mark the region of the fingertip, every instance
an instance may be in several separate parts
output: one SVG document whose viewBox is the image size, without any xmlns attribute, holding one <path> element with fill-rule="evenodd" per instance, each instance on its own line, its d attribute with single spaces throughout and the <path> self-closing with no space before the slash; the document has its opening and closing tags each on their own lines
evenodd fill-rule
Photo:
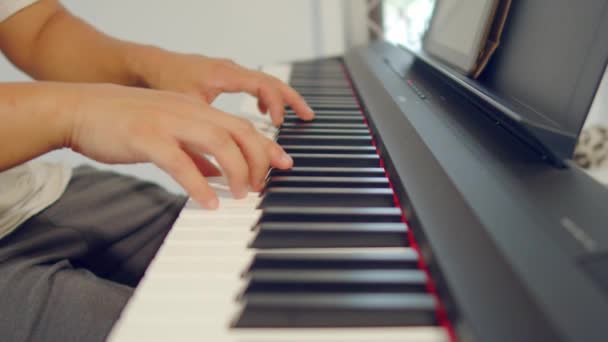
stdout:
<svg viewBox="0 0 608 342">
<path fill-rule="evenodd" d="M 282 106 L 278 105 L 279 106 L 273 106 L 271 113 L 274 118 L 276 118 L 276 125 L 278 126 L 282 125 L 282 124 L 284 120 L 284 116 L 285 114 L 284 109 Z"/>
<path fill-rule="evenodd" d="M 293 167 L 294 162 L 291 156 L 285 152 L 281 149 L 281 152 L 274 158 L 273 159 L 272 166 L 277 168 L 280 169 L 289 169 Z"/>
<path fill-rule="evenodd" d="M 307 104 L 305 104 L 306 107 L 305 112 L 307 112 L 305 116 L 306 117 L 305 120 L 309 120 L 309 121 L 314 119 L 315 115 L 315 114 L 312 108 Z"/>
<path fill-rule="evenodd" d="M 204 207 L 210 210 L 217 210 L 219 207 L 219 202 L 218 198 L 214 196 L 214 197 L 205 201 L 204 202 Z"/>
<path fill-rule="evenodd" d="M 267 106 L 261 101 L 258 101 L 258 108 L 261 114 L 262 113 L 263 115 L 267 114 L 268 110 Z"/>
<path fill-rule="evenodd" d="M 314 119 L 315 116 L 314 111 L 308 104 L 304 98 L 294 89 L 288 86 L 284 89 L 286 90 L 285 94 L 285 98 L 287 102 L 294 110 L 298 116 L 303 120 L 309 121 Z"/>
<path fill-rule="evenodd" d="M 284 120 L 282 116 L 275 114 L 271 114 L 272 122 L 275 127 L 280 127 L 283 123 Z"/>
<path fill-rule="evenodd" d="M 290 168 L 292 167 L 294 162 L 291 156 L 285 152 L 284 151 L 281 157 L 281 162 L 285 168 Z"/>
<path fill-rule="evenodd" d="M 257 183 L 254 187 L 254 191 L 259 192 L 260 192 L 264 189 L 265 185 L 265 180 L 264 178 L 261 182 Z"/>
<path fill-rule="evenodd" d="M 241 189 L 235 189 L 233 192 L 233 196 L 237 199 L 242 199 L 246 197 L 248 193 L 248 190 L 244 188 L 239 188 Z"/>
</svg>

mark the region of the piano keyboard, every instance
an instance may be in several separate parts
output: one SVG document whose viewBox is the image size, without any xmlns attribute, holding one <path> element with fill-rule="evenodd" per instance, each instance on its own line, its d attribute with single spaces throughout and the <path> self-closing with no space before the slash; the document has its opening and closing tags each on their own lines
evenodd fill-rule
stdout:
<svg viewBox="0 0 608 342">
<path fill-rule="evenodd" d="M 443 321 L 437 298 L 430 293 L 428 276 L 420 267 L 419 255 L 408 242 L 408 227 L 404 220 L 352 89 L 340 63 L 334 60 L 264 70 L 286 80 L 291 76 L 291 85 L 302 94 L 316 113 L 316 121 L 308 123 L 301 122 L 289 108 L 281 130 L 272 127 L 269 118 L 251 110 L 244 114 L 267 136 L 276 138 L 294 158 L 295 166 L 292 170 L 271 170 L 264 192 L 251 193 L 243 200 L 234 200 L 220 178 L 214 185 L 221 199 L 220 210 L 206 212 L 191 201 L 186 205 L 109 337 L 110 341 L 265 341 L 400 341 L 450 341 L 453 337 Z"/>
</svg>

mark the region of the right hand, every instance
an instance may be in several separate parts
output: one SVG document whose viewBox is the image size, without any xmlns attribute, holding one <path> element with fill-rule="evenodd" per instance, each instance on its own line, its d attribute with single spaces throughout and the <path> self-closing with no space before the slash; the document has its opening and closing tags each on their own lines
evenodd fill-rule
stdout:
<svg viewBox="0 0 608 342">
<path fill-rule="evenodd" d="M 200 154 L 214 155 L 228 179 L 233 195 L 238 198 L 244 197 L 249 188 L 260 191 L 269 167 L 287 169 L 293 165 L 293 161 L 277 143 L 263 136 L 247 121 L 220 111 L 194 97 L 171 92 L 133 88 L 106 84 L 98 85 L 93 84 L 71 85 L 55 84 L 63 94 L 59 110 L 67 120 L 64 145 L 95 160 L 106 163 L 125 163 L 152 162 L 170 175 L 198 202 L 206 208 L 214 209 L 218 207 L 217 196 L 204 177 L 218 175 L 218 170 Z"/>
</svg>

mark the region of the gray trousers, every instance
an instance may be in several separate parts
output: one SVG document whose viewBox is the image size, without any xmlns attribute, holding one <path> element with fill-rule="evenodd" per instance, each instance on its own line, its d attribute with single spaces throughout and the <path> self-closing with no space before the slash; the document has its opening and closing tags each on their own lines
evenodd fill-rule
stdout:
<svg viewBox="0 0 608 342">
<path fill-rule="evenodd" d="M 0 241 L 0 341 L 104 341 L 125 305 L 183 206 L 186 198 L 170 194 L 156 185 L 113 173 L 98 171 L 90 167 L 80 167 L 75 170 L 66 192 L 56 203 L 27 221 L 14 232 Z"/>
</svg>

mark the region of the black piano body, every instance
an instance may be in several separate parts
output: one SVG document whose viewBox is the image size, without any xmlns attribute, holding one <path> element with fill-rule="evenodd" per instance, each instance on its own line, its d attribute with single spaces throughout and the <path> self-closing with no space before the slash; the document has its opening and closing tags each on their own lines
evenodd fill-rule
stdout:
<svg viewBox="0 0 608 342">
<path fill-rule="evenodd" d="M 378 41 L 369 47 L 354 50 L 345 55 L 344 63 L 359 96 L 377 145 L 406 215 L 458 336 L 461 341 L 602 341 L 608 340 L 608 328 L 602 324 L 608 314 L 608 255 L 608 214 L 604 208 L 608 200 L 608 191 L 569 161 L 560 166 L 547 161 L 549 157 L 503 124 L 484 102 L 407 49 Z"/>
</svg>

